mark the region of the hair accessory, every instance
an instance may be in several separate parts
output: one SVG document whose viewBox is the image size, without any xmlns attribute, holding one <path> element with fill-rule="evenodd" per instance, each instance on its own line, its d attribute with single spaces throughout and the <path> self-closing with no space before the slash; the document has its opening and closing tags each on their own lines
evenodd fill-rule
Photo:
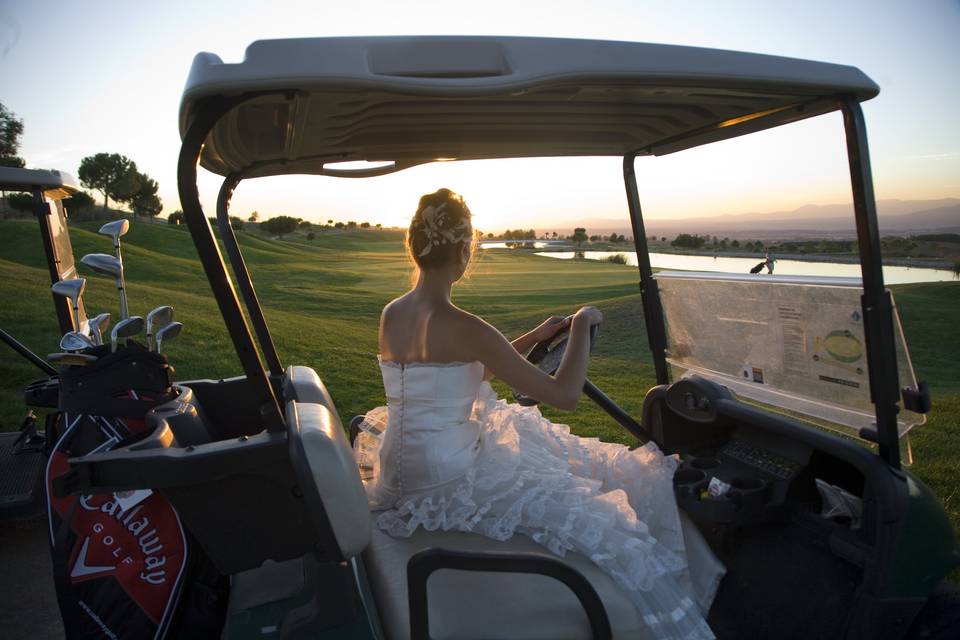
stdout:
<svg viewBox="0 0 960 640">
<path fill-rule="evenodd" d="M 424 208 L 421 213 L 422 230 L 428 241 L 425 246 L 418 255 L 422 257 L 430 253 L 433 246 L 438 246 L 442 244 L 453 244 L 467 242 L 473 237 L 469 222 L 465 219 L 461 219 L 454 227 L 444 228 L 449 222 L 449 216 L 445 210 L 447 203 L 445 202 L 438 207 L 430 206 Z"/>
</svg>

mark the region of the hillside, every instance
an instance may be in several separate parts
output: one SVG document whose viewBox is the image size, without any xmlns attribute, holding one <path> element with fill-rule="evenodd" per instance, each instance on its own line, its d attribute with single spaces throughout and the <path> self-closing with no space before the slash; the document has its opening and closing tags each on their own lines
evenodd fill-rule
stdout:
<svg viewBox="0 0 960 640">
<path fill-rule="evenodd" d="M 790 211 L 759 212 L 664 220 L 652 218 L 645 221 L 647 233 L 670 236 L 679 233 L 708 233 L 731 237 L 777 238 L 794 237 L 821 237 L 828 235 L 839 237 L 853 237 L 855 233 L 852 203 L 828 205 L 806 205 Z M 882 234 L 912 234 L 930 232 L 960 231 L 960 197 L 934 200 L 878 200 L 877 206 L 880 229 Z M 629 220 L 625 212 L 622 219 L 592 219 L 585 223 L 590 233 L 631 233 Z M 570 230 L 550 228 L 564 234 L 572 232 L 572 224 Z"/>
</svg>

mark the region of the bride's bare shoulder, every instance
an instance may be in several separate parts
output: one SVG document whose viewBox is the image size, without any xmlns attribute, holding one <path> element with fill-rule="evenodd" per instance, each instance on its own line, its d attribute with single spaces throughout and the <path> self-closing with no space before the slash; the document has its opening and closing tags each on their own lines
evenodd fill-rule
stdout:
<svg viewBox="0 0 960 640">
<path fill-rule="evenodd" d="M 397 315 L 398 313 L 402 313 L 407 305 L 407 299 L 410 294 L 408 293 L 394 299 L 385 305 L 381 312 L 381 322 L 391 316 Z"/>
</svg>

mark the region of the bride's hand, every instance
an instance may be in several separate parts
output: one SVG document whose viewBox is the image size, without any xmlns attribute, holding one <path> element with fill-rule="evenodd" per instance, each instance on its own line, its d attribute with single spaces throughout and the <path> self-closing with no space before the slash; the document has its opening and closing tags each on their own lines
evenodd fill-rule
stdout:
<svg viewBox="0 0 960 640">
<path fill-rule="evenodd" d="M 589 322 L 589 325 L 596 325 L 602 323 L 603 319 L 603 315 L 600 310 L 593 306 L 585 306 L 578 310 L 573 319 L 584 318 Z"/>
<path fill-rule="evenodd" d="M 569 327 L 572 317 L 551 316 L 530 332 L 537 343 L 551 338 L 561 331 Z"/>
</svg>

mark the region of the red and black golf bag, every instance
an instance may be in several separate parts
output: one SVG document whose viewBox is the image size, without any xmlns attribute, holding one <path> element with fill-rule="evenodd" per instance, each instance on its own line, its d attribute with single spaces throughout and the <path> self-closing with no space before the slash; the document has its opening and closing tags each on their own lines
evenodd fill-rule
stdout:
<svg viewBox="0 0 960 640">
<path fill-rule="evenodd" d="M 70 458 L 128 445 L 150 434 L 145 416 L 154 406 L 175 399 L 176 393 L 170 382 L 171 368 L 166 358 L 132 341 L 112 354 L 108 345 L 91 352 L 99 359 L 84 366 L 70 366 L 61 368 L 59 406 L 63 419 L 51 452 L 46 474 L 50 542 L 58 601 L 68 638 L 117 638 L 218 637 L 223 624 L 229 588 L 228 578 L 220 575 L 184 526 L 173 507 L 161 493 L 147 490 L 91 495 L 56 495 L 54 480 L 68 472 Z"/>
</svg>

